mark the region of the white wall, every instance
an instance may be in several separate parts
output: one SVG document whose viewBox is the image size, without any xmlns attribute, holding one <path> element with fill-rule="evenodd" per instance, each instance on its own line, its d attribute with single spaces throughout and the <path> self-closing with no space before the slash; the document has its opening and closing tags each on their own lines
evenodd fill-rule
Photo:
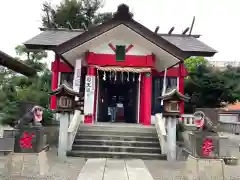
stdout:
<svg viewBox="0 0 240 180">
<path fill-rule="evenodd" d="M 238 122 L 238 114 L 219 114 L 219 121 L 224 122 Z"/>
<path fill-rule="evenodd" d="M 132 44 L 131 42 L 127 42 L 122 40 L 113 39 L 113 40 L 104 43 L 96 47 L 90 49 L 90 52 L 92 52 L 100 54 L 114 54 L 114 51 L 110 48 L 108 44 L 111 43 L 115 48 L 116 46 L 117 45 L 125 45 L 127 50 L 128 46 Z M 125 54 L 128 55 L 148 55 L 152 54 L 151 52 L 135 44 L 133 44 L 133 47 Z"/>
</svg>

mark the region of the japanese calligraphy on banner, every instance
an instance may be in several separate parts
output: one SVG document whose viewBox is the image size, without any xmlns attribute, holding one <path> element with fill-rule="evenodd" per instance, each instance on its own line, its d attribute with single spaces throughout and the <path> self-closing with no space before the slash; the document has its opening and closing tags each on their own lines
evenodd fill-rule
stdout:
<svg viewBox="0 0 240 180">
<path fill-rule="evenodd" d="M 94 109 L 94 103 L 95 87 L 95 76 L 88 76 L 87 74 L 85 81 L 85 88 L 84 105 L 84 114 L 87 115 L 93 115 Z"/>
<path fill-rule="evenodd" d="M 76 60 L 75 70 L 74 73 L 73 88 L 74 91 L 79 92 L 81 77 L 81 61 L 82 63 L 81 59 L 77 59 L 79 60 Z"/>
</svg>

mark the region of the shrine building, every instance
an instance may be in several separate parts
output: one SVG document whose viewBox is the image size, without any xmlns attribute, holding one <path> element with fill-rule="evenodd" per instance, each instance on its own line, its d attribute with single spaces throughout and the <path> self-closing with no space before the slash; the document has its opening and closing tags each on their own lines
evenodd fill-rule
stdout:
<svg viewBox="0 0 240 180">
<path fill-rule="evenodd" d="M 79 92 L 84 100 L 84 105 L 83 110 L 84 116 L 84 123 L 106 122 L 110 121 L 109 107 L 116 102 L 118 110 L 116 116 L 117 122 L 136 123 L 140 123 L 144 125 L 150 125 L 152 116 L 161 111 L 161 105 L 157 97 L 161 96 L 163 84 L 164 71 L 167 67 L 166 82 L 167 89 L 177 87 L 180 93 L 184 94 L 184 77 L 188 74 L 184 66 L 184 60 L 192 56 L 212 57 L 217 51 L 197 39 L 201 36 L 199 35 L 190 35 L 185 32 L 181 34 L 172 34 L 172 32 L 165 34 L 158 34 L 157 31 L 154 32 L 138 22 L 134 20 L 127 5 L 121 4 L 112 19 L 102 24 L 84 30 L 80 29 L 53 29 L 41 28 L 43 32 L 24 43 L 27 48 L 32 49 L 36 49 L 51 50 L 55 52 L 55 58 L 51 65 L 52 75 L 52 89 L 54 90 L 58 88 L 60 84 L 65 83 L 72 87 L 74 91 Z M 56 109 L 56 97 L 52 95 L 51 102 L 51 109 Z M 180 106 L 181 113 L 184 113 L 184 103 L 181 101 Z"/>
</svg>

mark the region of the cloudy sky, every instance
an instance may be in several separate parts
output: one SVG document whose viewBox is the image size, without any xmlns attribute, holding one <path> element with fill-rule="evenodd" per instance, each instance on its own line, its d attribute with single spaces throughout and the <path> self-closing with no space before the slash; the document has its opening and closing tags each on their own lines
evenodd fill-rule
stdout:
<svg viewBox="0 0 240 180">
<path fill-rule="evenodd" d="M 100 11 L 108 11 L 115 12 L 118 4 L 125 3 L 130 6 L 130 10 L 134 13 L 134 19 L 141 23 L 152 30 L 154 30 L 156 26 L 160 26 L 159 32 L 166 33 L 173 26 L 175 26 L 175 33 L 181 33 L 186 27 L 190 26 L 193 16 L 196 16 L 195 25 L 193 29 L 193 34 L 202 34 L 201 40 L 216 49 L 219 53 L 214 56 L 211 60 L 220 61 L 240 61 L 240 57 L 237 52 L 240 51 L 240 36 L 238 35 L 240 31 L 240 21 L 239 0 L 157 0 L 105 0 L 105 7 Z M 0 5 L 0 49 L 5 52 L 13 56 L 15 56 L 14 48 L 30 38 L 36 35 L 40 32 L 38 28 L 41 26 L 42 2 L 45 0 L 1 0 Z M 53 4 L 57 4 L 61 0 L 51 0 Z M 54 57 L 51 54 L 48 60 Z"/>
</svg>

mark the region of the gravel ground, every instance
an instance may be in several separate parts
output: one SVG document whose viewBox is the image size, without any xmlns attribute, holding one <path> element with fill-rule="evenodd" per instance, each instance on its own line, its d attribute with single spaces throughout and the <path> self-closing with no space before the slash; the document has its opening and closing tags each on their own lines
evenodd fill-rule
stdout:
<svg viewBox="0 0 240 180">
<path fill-rule="evenodd" d="M 81 158 L 69 158 L 68 157 L 66 161 L 60 161 L 57 157 L 57 151 L 55 148 L 50 150 L 47 154 L 50 168 L 49 172 L 45 175 L 43 176 L 37 175 L 34 171 L 33 164 L 35 164 L 34 160 L 30 159 L 26 162 L 28 163 L 25 167 L 23 176 L 13 176 L 10 178 L 6 178 L 3 176 L 4 172 L 4 165 L 6 161 L 7 157 L 5 156 L 1 156 L 0 154 L 0 180 L 76 180 L 81 170 L 85 163 L 85 159 Z"/>
</svg>

